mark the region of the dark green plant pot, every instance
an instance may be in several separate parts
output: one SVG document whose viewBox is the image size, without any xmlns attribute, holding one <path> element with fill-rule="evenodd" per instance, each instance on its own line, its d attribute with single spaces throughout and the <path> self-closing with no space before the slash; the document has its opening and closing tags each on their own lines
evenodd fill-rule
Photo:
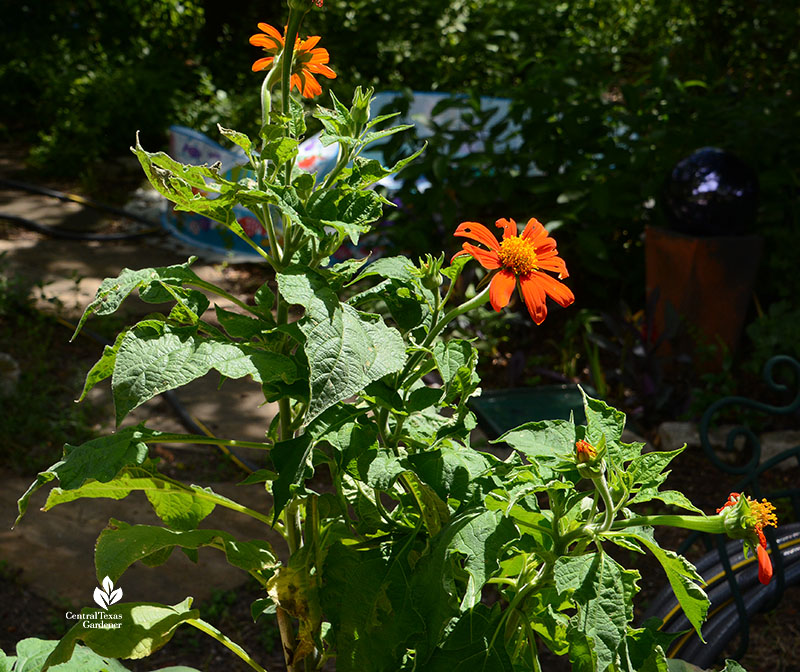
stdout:
<svg viewBox="0 0 800 672">
<path fill-rule="evenodd" d="M 528 422 L 557 419 L 569 420 L 571 412 L 576 423 L 582 424 L 586 422 L 583 407 L 583 397 L 577 385 L 565 384 L 561 385 L 547 385 L 530 388 L 516 388 L 496 390 L 484 390 L 480 397 L 475 397 L 470 400 L 470 405 L 483 429 L 494 438 L 512 429 Z M 586 393 L 593 397 L 593 391 L 586 388 Z"/>
</svg>

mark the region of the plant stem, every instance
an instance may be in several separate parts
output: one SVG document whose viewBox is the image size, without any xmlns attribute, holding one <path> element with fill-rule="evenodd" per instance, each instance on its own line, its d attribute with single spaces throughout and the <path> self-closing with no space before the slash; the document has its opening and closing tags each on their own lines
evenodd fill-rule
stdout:
<svg viewBox="0 0 800 672">
<path fill-rule="evenodd" d="M 296 643 L 293 630 L 292 620 L 287 611 L 278 605 L 276 612 L 280 636 L 282 641 L 284 657 L 286 664 L 286 668 L 287 672 L 295 672 L 296 669 L 292 662 Z"/>
<path fill-rule="evenodd" d="M 254 310 L 253 306 L 250 306 L 226 291 L 210 283 L 198 279 L 185 284 L 192 286 L 208 291 L 228 300 L 244 310 L 260 317 L 260 314 Z M 270 264 L 272 265 L 272 260 L 270 256 Z M 260 247 L 259 248 L 263 253 L 264 251 Z"/>
<path fill-rule="evenodd" d="M 712 533 L 725 533 L 724 516 L 720 514 L 710 516 L 670 514 L 658 514 L 660 515 L 639 516 L 629 519 L 616 520 L 610 530 L 617 531 L 632 527 L 663 525 L 696 531 Z"/>
<path fill-rule="evenodd" d="M 200 619 L 187 619 L 186 623 L 194 627 L 215 639 L 234 653 L 252 668 L 258 672 L 267 672 L 267 670 L 254 661 L 244 649 L 208 623 Z"/>
<path fill-rule="evenodd" d="M 229 440 L 198 435 L 170 434 L 162 434 L 155 437 L 142 439 L 143 443 L 153 444 L 162 443 L 185 444 L 199 444 L 216 445 L 237 448 L 235 447 L 256 449 L 263 450 L 270 450 L 273 446 L 271 444 L 247 441 Z"/>
<path fill-rule="evenodd" d="M 615 506 L 604 474 L 601 473 L 599 477 L 591 479 L 595 486 L 604 504 L 604 517 L 598 532 L 604 532 L 610 530 L 614 521 Z"/>
<path fill-rule="evenodd" d="M 449 322 L 472 309 L 481 305 L 489 299 L 490 286 L 487 286 L 484 290 L 471 299 L 450 310 L 443 318 L 432 325 L 431 329 L 426 338 L 420 347 L 422 351 L 415 354 L 405 366 L 398 379 L 398 386 L 402 384 L 423 358 L 425 353 L 424 350 L 428 349 L 433 341 Z"/>
</svg>

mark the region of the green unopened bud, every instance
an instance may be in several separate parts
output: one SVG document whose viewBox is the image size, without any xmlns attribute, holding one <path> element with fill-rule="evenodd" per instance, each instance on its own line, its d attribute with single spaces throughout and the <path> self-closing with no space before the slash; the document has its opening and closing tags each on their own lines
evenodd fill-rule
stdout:
<svg viewBox="0 0 800 672">
<path fill-rule="evenodd" d="M 444 255 L 436 258 L 429 254 L 427 254 L 424 259 L 420 257 L 419 264 L 419 271 L 416 272 L 420 277 L 424 287 L 435 292 L 442 283 L 443 279 L 440 271 L 444 261 Z"/>
<path fill-rule="evenodd" d="M 350 112 L 352 120 L 357 126 L 357 131 L 360 131 L 370 118 L 370 109 L 374 88 L 368 86 L 364 91 L 359 85 L 355 90 L 353 98 L 353 104 Z"/>
</svg>

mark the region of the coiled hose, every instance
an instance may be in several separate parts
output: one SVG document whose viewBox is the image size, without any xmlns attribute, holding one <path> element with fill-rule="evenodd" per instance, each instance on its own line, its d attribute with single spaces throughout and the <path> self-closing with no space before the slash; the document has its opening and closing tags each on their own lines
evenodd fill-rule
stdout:
<svg viewBox="0 0 800 672">
<path fill-rule="evenodd" d="M 679 658 L 705 669 L 717 662 L 726 647 L 742 627 L 736 601 L 718 550 L 713 550 L 701 558 L 695 565 L 705 582 L 705 589 L 710 602 L 708 618 L 702 630 L 706 643 L 702 642 L 683 613 L 671 588 L 667 586 L 661 591 L 645 614 L 643 620 L 656 617 L 663 621 L 662 630 L 672 632 L 689 631 L 673 642 L 668 652 L 668 657 Z M 800 582 L 800 523 L 792 523 L 778 528 L 775 534 L 783 568 L 783 583 L 774 580 L 765 587 L 758 582 L 757 558 L 753 552 L 745 559 L 741 541 L 731 541 L 724 547 L 748 618 L 775 599 L 779 590 Z"/>
<path fill-rule="evenodd" d="M 85 241 L 109 241 L 132 240 L 140 239 L 163 233 L 161 227 L 149 220 L 137 214 L 74 194 L 70 194 L 31 184 L 0 178 L 0 186 L 4 187 L 52 197 L 62 201 L 73 202 L 96 209 L 147 225 L 147 229 L 126 233 L 102 234 L 64 229 L 42 225 L 29 219 L 13 214 L 0 212 L 0 218 L 32 231 L 58 239 Z"/>
</svg>

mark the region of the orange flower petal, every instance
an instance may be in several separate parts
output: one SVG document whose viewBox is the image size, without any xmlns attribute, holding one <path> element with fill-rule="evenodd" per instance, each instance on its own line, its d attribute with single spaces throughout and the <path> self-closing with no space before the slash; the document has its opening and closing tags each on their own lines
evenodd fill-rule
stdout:
<svg viewBox="0 0 800 672">
<path fill-rule="evenodd" d="M 250 37 L 249 41 L 251 45 L 260 47 L 274 51 L 280 51 L 283 47 L 283 41 L 263 34 L 257 34 Z"/>
<path fill-rule="evenodd" d="M 767 585 L 771 580 L 773 573 L 773 568 L 771 559 L 765 547 L 758 545 L 756 549 L 759 567 L 758 570 L 758 576 L 759 580 L 763 585 Z"/>
<path fill-rule="evenodd" d="M 559 280 L 569 277 L 565 262 L 557 255 L 557 250 L 552 250 L 542 253 L 537 252 L 537 264 L 540 269 L 557 272 Z"/>
<path fill-rule="evenodd" d="M 334 71 L 325 65 L 320 64 L 318 65 L 312 65 L 306 68 L 310 72 L 324 76 L 330 79 L 334 79 L 338 76 Z"/>
<path fill-rule="evenodd" d="M 516 286 L 516 276 L 510 270 L 504 269 L 498 272 L 492 279 L 490 285 L 490 301 L 493 308 L 498 312 L 507 305 Z"/>
<path fill-rule="evenodd" d="M 518 234 L 516 220 L 510 219 L 501 218 L 496 221 L 496 226 L 503 229 L 503 238 L 504 240 L 511 237 L 516 237 Z"/>
<path fill-rule="evenodd" d="M 323 48 L 318 48 L 310 52 L 307 64 L 311 64 L 328 63 L 330 59 L 329 54 L 327 50 Z"/>
<path fill-rule="evenodd" d="M 535 324 L 540 325 L 547 316 L 546 297 L 545 291 L 539 281 L 539 276 L 545 274 L 536 274 L 531 273 L 520 278 L 520 285 L 523 298 L 529 313 Z"/>
<path fill-rule="evenodd" d="M 463 243 L 462 249 L 472 256 L 477 261 L 487 270 L 492 270 L 500 268 L 501 264 L 496 252 L 484 250 L 468 243 Z"/>
<path fill-rule="evenodd" d="M 567 307 L 573 303 L 575 299 L 574 295 L 569 288 L 552 277 L 539 271 L 532 271 L 527 277 L 537 283 L 546 293 L 550 297 L 563 307 Z M 521 278 L 524 284 L 525 278 Z"/>
<path fill-rule="evenodd" d="M 270 67 L 274 60 L 273 56 L 259 59 L 253 63 L 252 67 L 252 71 L 256 72 L 264 70 Z"/>
<path fill-rule="evenodd" d="M 282 34 L 277 29 L 272 26 L 268 24 L 260 21 L 257 25 L 258 29 L 267 34 L 279 40 L 283 45 L 284 39 Z"/>
<path fill-rule="evenodd" d="M 548 233 L 541 223 L 536 218 L 530 218 L 522 234 L 523 237 L 534 242 L 538 243 L 539 239 L 549 237 Z"/>
<path fill-rule="evenodd" d="M 321 40 L 320 36 L 311 36 L 303 40 L 301 44 L 301 48 L 305 50 L 310 50 Z"/>
<path fill-rule="evenodd" d="M 479 223 L 473 222 L 463 222 L 457 228 L 454 234 L 456 236 L 469 238 L 483 244 L 491 250 L 496 252 L 500 249 L 500 245 L 495 237 L 486 227 Z"/>
</svg>

